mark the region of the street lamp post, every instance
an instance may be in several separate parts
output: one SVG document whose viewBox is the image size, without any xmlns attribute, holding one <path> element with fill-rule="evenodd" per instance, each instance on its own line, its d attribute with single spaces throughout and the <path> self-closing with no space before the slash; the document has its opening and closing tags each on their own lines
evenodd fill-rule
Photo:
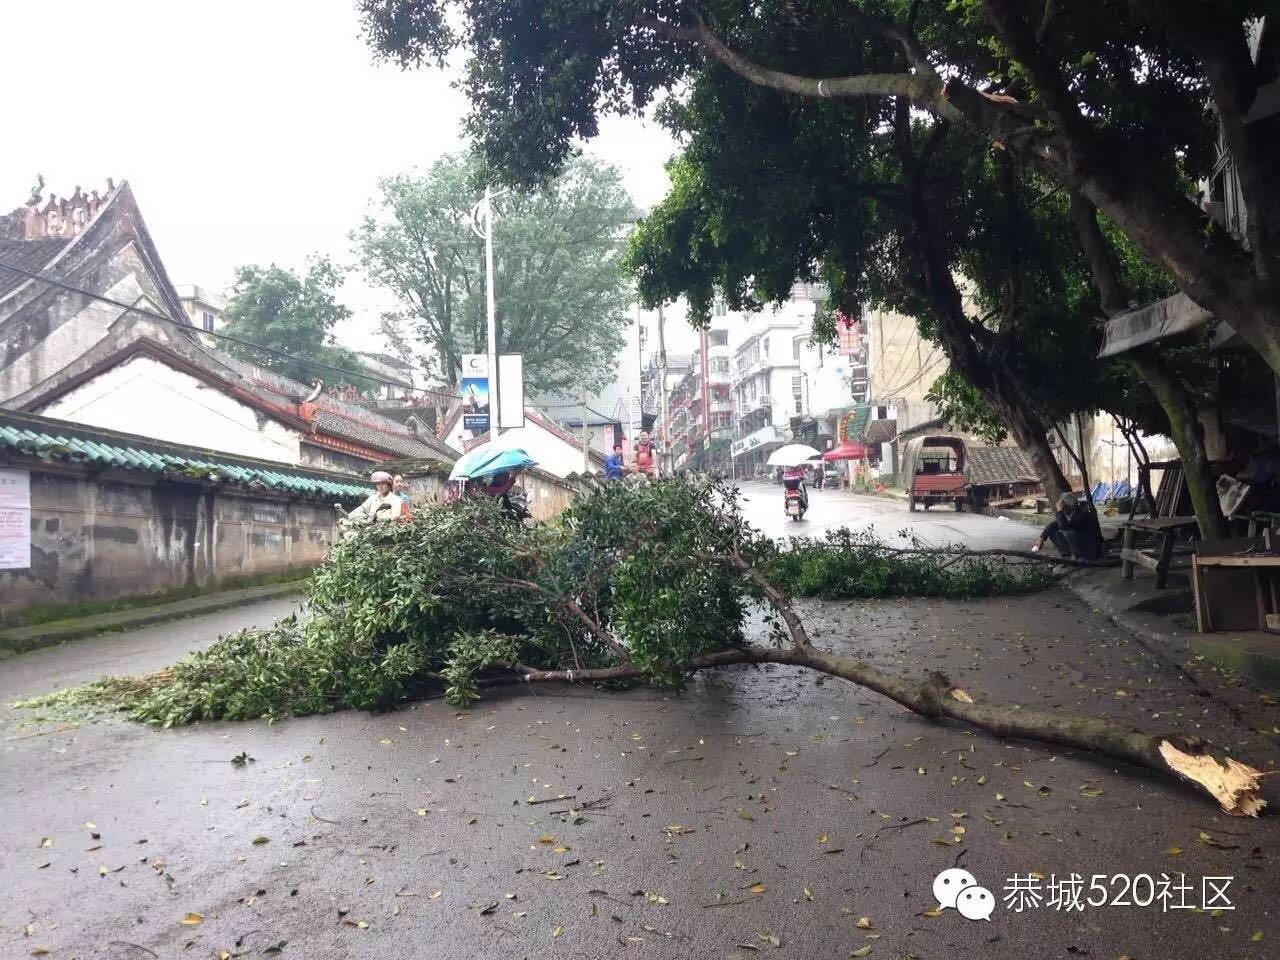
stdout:
<svg viewBox="0 0 1280 960">
<path fill-rule="evenodd" d="M 472 210 L 472 230 L 485 244 L 486 283 L 487 339 L 490 421 L 491 436 L 496 439 L 500 434 L 500 392 L 498 370 L 498 349 L 496 329 L 496 311 L 494 282 L 493 223 L 492 201 L 497 196 L 487 184 L 484 197 Z"/>
</svg>

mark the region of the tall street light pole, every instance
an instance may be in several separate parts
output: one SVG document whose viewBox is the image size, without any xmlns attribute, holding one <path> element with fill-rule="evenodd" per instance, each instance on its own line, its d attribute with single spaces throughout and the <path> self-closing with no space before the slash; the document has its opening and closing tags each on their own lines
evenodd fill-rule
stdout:
<svg viewBox="0 0 1280 960">
<path fill-rule="evenodd" d="M 660 461 L 663 475 L 670 474 L 670 464 L 667 392 L 666 382 L 667 370 L 667 356 L 665 346 L 665 320 L 663 306 L 659 305 L 657 309 L 658 339 L 658 372 L 659 394 L 660 440 Z"/>
<path fill-rule="evenodd" d="M 475 234 L 484 240 L 485 246 L 488 374 L 491 437 L 496 438 L 501 434 L 500 419 L 500 392 L 498 372 L 498 349 L 496 327 L 496 313 L 494 279 L 493 226 L 493 213 L 492 202 L 497 196 L 487 184 L 484 197 L 472 210 L 472 227 Z"/>
</svg>

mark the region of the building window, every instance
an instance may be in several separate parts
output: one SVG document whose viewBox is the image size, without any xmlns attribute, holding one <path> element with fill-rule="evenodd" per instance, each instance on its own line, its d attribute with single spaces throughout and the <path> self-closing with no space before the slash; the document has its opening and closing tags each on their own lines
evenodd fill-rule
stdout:
<svg viewBox="0 0 1280 960">
<path fill-rule="evenodd" d="M 717 295 L 713 301 L 713 315 L 719 317 L 727 315 L 727 306 L 723 297 Z"/>
<path fill-rule="evenodd" d="M 792 392 L 793 396 L 799 398 L 802 394 L 802 376 L 794 376 L 791 378 L 792 382 Z"/>
<path fill-rule="evenodd" d="M 712 346 L 728 346 L 728 330 L 711 330 L 709 333 L 709 341 Z"/>
<path fill-rule="evenodd" d="M 803 338 L 796 338 L 793 342 L 793 359 L 800 360 L 802 347 L 803 347 L 805 342 Z"/>
<path fill-rule="evenodd" d="M 202 311 L 201 316 L 201 321 L 204 331 L 209 332 L 213 332 L 214 330 L 215 318 L 213 314 L 207 311 Z"/>
<path fill-rule="evenodd" d="M 763 350 L 763 355 L 767 358 L 769 354 L 769 341 L 767 337 L 762 340 Z"/>
</svg>

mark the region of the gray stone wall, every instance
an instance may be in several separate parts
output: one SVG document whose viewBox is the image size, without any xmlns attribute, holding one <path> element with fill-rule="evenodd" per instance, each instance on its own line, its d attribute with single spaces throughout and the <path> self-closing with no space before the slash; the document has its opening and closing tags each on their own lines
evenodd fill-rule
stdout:
<svg viewBox="0 0 1280 960">
<path fill-rule="evenodd" d="M 119 471 L 93 474 L 78 466 L 0 459 L 0 466 L 31 470 L 32 566 L 27 570 L 0 570 L 0 621 L 30 606 L 139 597 L 175 591 L 213 588 L 224 582 L 296 571 L 302 574 L 321 561 L 335 537 L 334 512 L 330 503 L 291 499 L 268 491 L 259 492 L 151 477 L 147 474 Z"/>
</svg>

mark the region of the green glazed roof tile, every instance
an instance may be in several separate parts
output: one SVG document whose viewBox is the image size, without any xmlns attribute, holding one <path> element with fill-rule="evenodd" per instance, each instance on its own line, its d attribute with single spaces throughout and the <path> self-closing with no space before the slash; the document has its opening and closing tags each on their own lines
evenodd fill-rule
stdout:
<svg viewBox="0 0 1280 960">
<path fill-rule="evenodd" d="M 6 412 L 0 410 L 0 451 L 7 448 L 49 459 L 57 459 L 143 470 L 155 473 L 172 471 L 194 476 L 200 474 L 219 481 L 286 491 L 306 496 L 341 497 L 364 497 L 368 491 L 364 485 L 212 460 L 201 457 L 187 457 L 169 452 L 155 452 L 88 437 L 68 436 L 54 432 L 35 432 L 22 423 L 4 423 Z M 31 415 L 11 415 L 30 421 Z"/>
</svg>

